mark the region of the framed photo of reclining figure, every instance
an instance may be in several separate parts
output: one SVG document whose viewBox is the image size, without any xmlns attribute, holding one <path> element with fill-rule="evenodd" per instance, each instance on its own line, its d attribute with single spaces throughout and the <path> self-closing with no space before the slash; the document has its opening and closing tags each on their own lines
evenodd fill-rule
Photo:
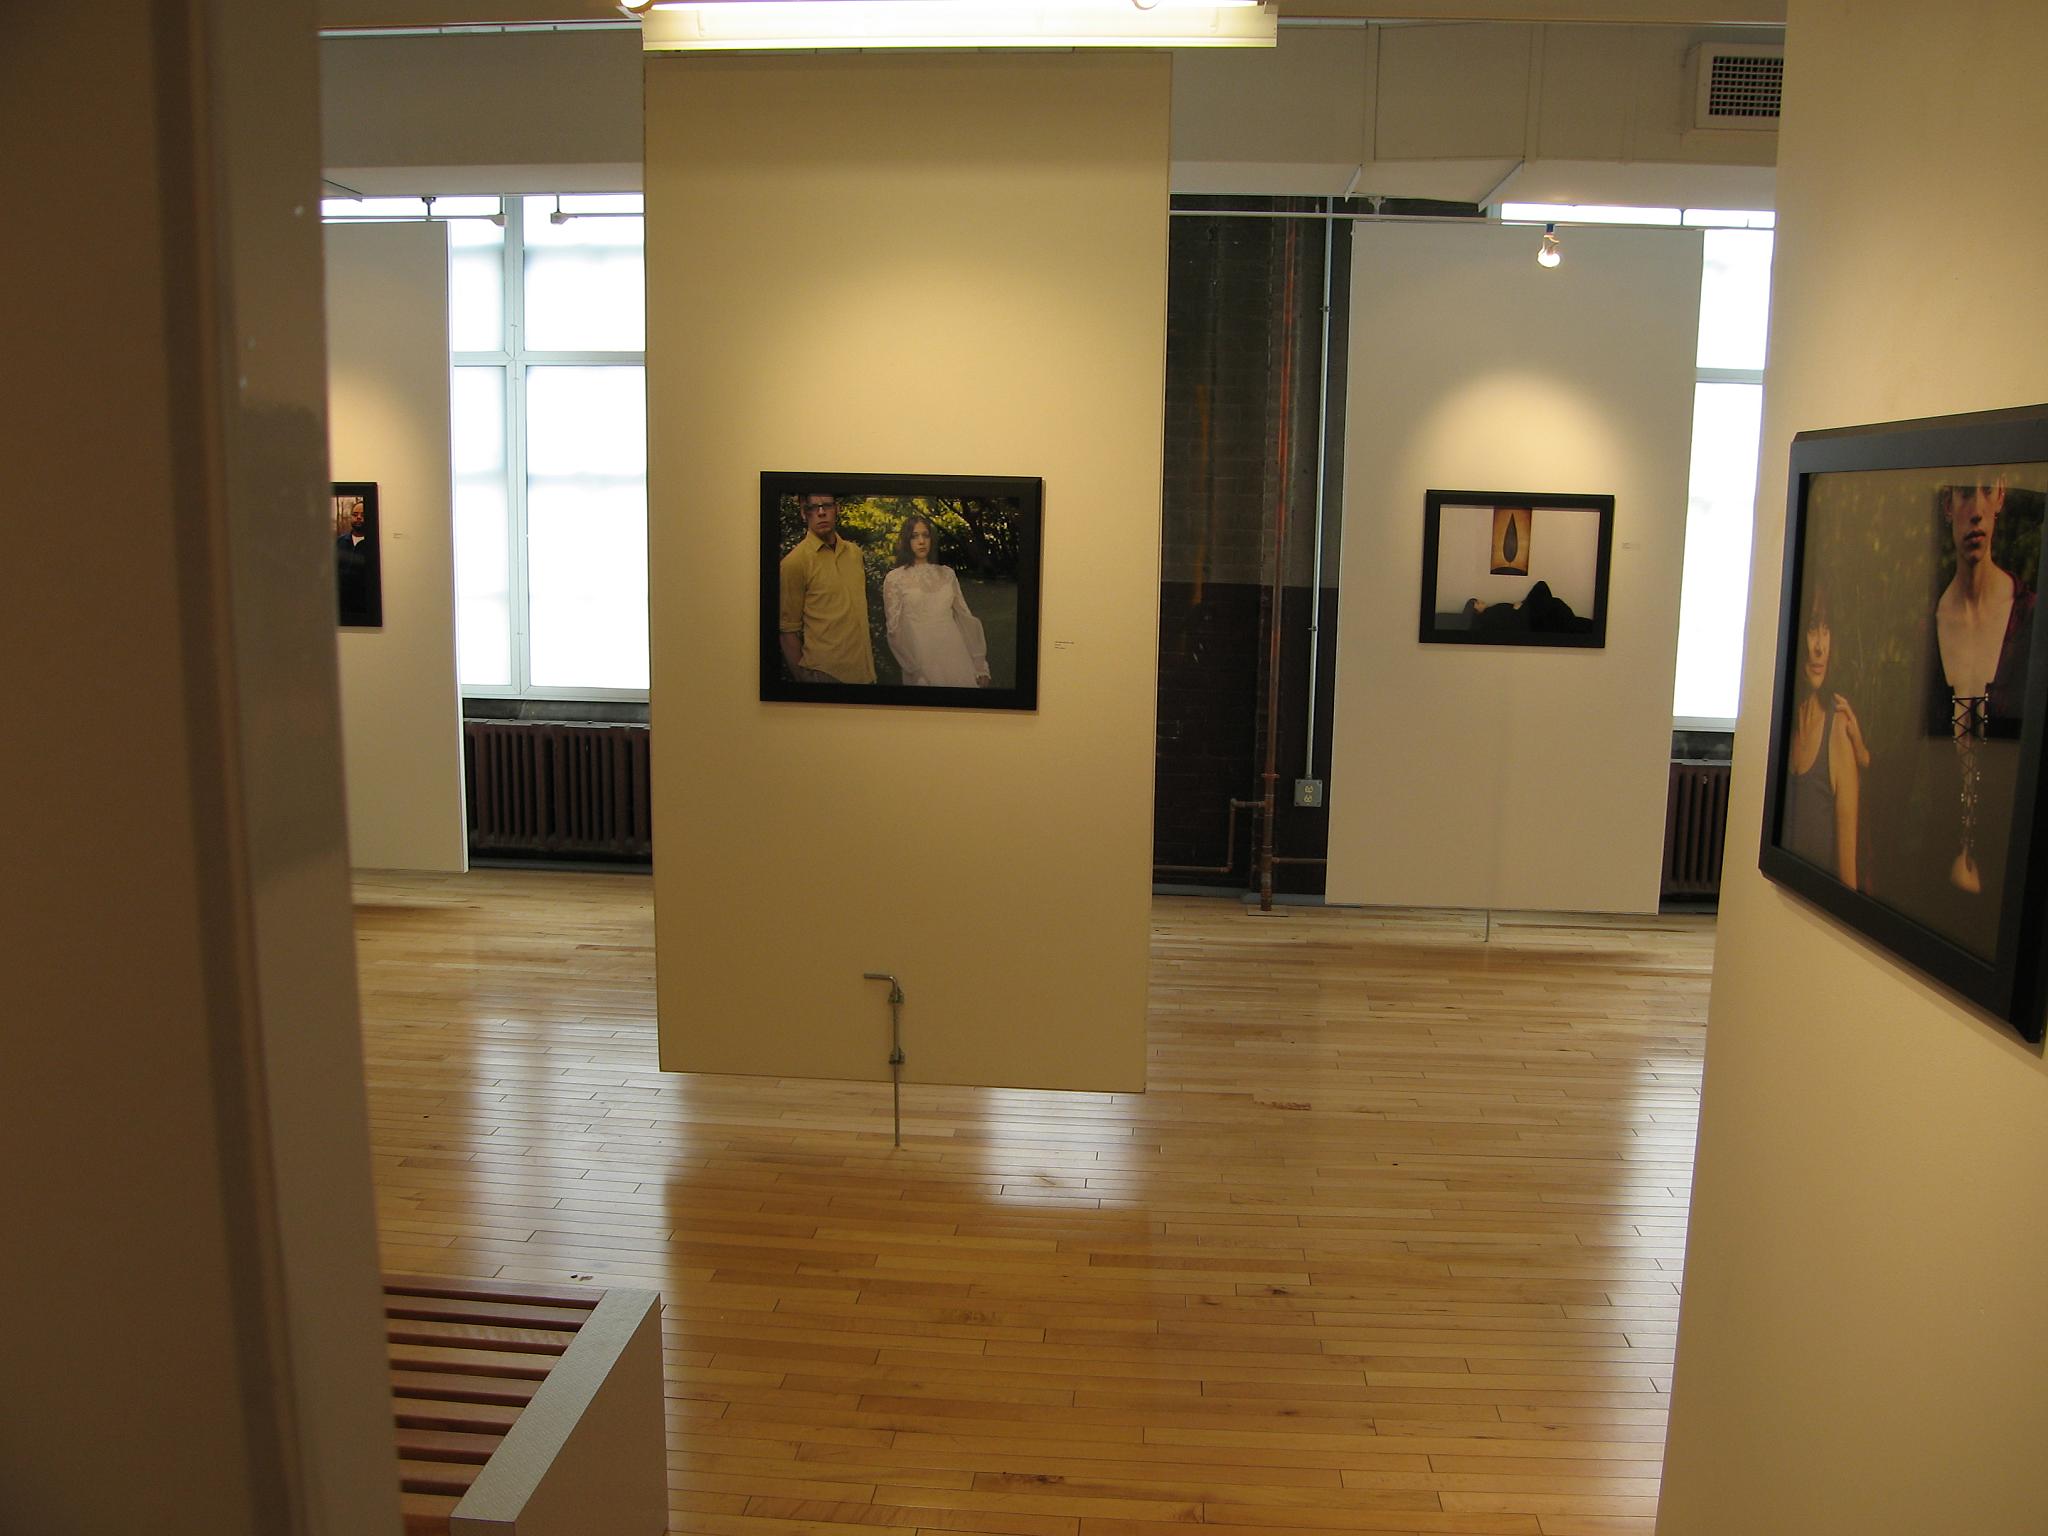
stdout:
<svg viewBox="0 0 2048 1536">
<path fill-rule="evenodd" d="M 2042 954 L 2048 921 L 2048 820 L 2041 813 L 2044 700 L 2048 700 L 2048 630 L 2037 611 L 2048 495 L 2048 406 L 1800 433 L 1792 442 L 1776 677 L 1759 867 L 1763 873 L 2037 1043 L 2042 1040 L 2048 977 Z"/>
<path fill-rule="evenodd" d="M 761 567 L 760 697 L 765 701 L 907 705 L 948 708 L 1031 710 L 1037 706 L 1042 481 L 1024 477 L 764 472 L 761 482 Z"/>
<path fill-rule="evenodd" d="M 1604 648 L 1615 502 L 1611 495 L 1432 489 L 1426 492 L 1419 639 L 1424 643 L 1514 646 Z"/>
</svg>

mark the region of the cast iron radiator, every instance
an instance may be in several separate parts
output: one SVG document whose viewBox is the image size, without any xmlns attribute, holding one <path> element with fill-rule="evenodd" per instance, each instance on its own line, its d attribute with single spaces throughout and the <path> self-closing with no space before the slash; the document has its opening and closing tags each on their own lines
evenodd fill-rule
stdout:
<svg viewBox="0 0 2048 1536">
<path fill-rule="evenodd" d="M 595 725 L 471 720 L 464 722 L 466 801 L 471 853 L 486 856 L 646 862 L 651 856 L 650 731 L 643 725 Z"/>
<path fill-rule="evenodd" d="M 1730 764 L 1673 760 L 1670 766 L 1661 896 L 1665 899 L 1693 900 L 1718 897 L 1727 830 Z"/>
</svg>

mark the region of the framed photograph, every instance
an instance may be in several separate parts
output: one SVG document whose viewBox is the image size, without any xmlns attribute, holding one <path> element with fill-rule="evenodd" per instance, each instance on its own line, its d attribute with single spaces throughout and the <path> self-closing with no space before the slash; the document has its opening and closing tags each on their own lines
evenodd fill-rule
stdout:
<svg viewBox="0 0 2048 1536">
<path fill-rule="evenodd" d="M 382 627 L 380 543 L 378 517 L 378 488 L 375 482 L 332 482 L 332 494 L 339 623 L 340 627 Z"/>
<path fill-rule="evenodd" d="M 1028 710 L 1037 704 L 1042 482 L 1036 478 L 763 472 L 761 484 L 761 696 L 762 700 Z"/>
<path fill-rule="evenodd" d="M 2043 1033 L 2044 819 L 2039 814 L 2048 624 L 2036 623 L 2044 516 L 2048 509 L 2048 406 L 1799 434 L 1791 447 L 1786 548 L 1760 868 L 1764 873 L 2038 1043 Z"/>
<path fill-rule="evenodd" d="M 1425 643 L 1600 648 L 1605 645 L 1614 512 L 1612 495 L 1437 490 L 1426 491 L 1419 640 Z"/>
</svg>

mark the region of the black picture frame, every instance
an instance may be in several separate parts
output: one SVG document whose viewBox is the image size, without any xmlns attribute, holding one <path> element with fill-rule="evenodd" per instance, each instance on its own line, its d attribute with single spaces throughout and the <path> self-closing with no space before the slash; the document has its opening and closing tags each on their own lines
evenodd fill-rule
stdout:
<svg viewBox="0 0 2048 1536">
<path fill-rule="evenodd" d="M 763 701 L 1029 711 L 1038 707 L 1043 481 L 1035 477 L 763 471 L 760 492 L 760 697 Z M 808 499 L 834 498 L 834 541 L 859 555 L 866 612 L 866 653 L 874 681 L 840 678 L 814 667 L 794 668 L 784 645 L 784 562 L 810 539 L 803 508 Z M 857 674 L 862 670 L 851 617 L 826 613 L 815 631 L 806 624 L 793 631 L 801 660 L 826 659 Z M 921 516 L 936 533 L 927 563 L 945 573 L 941 581 L 897 576 L 903 545 Z M 806 618 L 807 599 L 797 598 L 793 614 Z"/>
<path fill-rule="evenodd" d="M 1429 489 L 1425 496 L 1418 640 L 1422 643 L 1530 647 L 1605 648 L 1615 507 L 1613 495 Z"/>
<path fill-rule="evenodd" d="M 332 481 L 333 534 L 335 541 L 338 625 L 350 628 L 381 628 L 383 623 L 381 584 L 381 547 L 377 482 Z"/>
<path fill-rule="evenodd" d="M 2043 931 L 2048 912 L 2040 796 L 2044 716 L 2048 718 L 2048 622 L 2035 622 L 2044 521 L 2048 521 L 2048 405 L 1799 433 L 1791 447 L 1778 646 L 1759 868 L 1764 874 L 2038 1045 L 2043 1041 Z M 1982 592 L 1990 627 L 1968 628 L 1973 592 Z M 2010 585 L 2011 605 L 1998 620 L 2000 576 Z"/>
</svg>

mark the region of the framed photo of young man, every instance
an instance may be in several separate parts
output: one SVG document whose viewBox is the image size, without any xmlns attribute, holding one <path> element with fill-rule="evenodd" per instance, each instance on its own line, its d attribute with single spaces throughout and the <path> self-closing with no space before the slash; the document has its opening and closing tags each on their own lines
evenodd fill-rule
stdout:
<svg viewBox="0 0 2048 1536">
<path fill-rule="evenodd" d="M 2048 406 L 1798 434 L 1792 448 L 1777 671 L 1760 869 L 2036 1042 L 2042 1040 L 2048 884 L 2040 809 L 2043 729 L 2048 722 L 2048 623 L 2036 621 L 2048 487 Z"/>
<path fill-rule="evenodd" d="M 761 485 L 761 696 L 762 700 L 1032 710 L 1037 702 L 1042 482 L 1036 478 L 764 472 Z"/>
<path fill-rule="evenodd" d="M 378 628 L 382 625 L 381 564 L 377 482 L 331 482 L 336 564 L 338 624 L 342 627 Z"/>
</svg>

